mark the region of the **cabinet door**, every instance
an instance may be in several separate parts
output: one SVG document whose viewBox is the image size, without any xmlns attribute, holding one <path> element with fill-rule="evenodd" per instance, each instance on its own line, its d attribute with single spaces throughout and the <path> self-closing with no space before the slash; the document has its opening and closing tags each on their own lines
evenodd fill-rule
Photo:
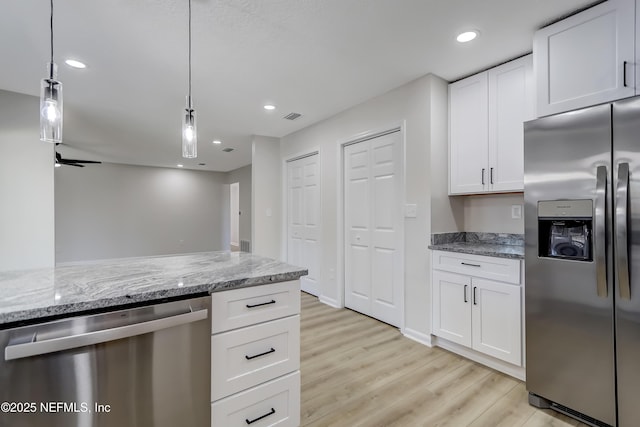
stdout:
<svg viewBox="0 0 640 427">
<path fill-rule="evenodd" d="M 524 137 L 523 122 L 534 118 L 533 85 L 533 66 L 532 55 L 521 58 L 507 63 L 488 71 L 489 131 L 489 180 L 490 190 L 498 192 L 513 191 L 523 191 L 523 143 Z"/>
<path fill-rule="evenodd" d="M 480 193 L 488 190 L 488 132 L 487 73 L 484 72 L 449 85 L 449 134 L 450 194 Z"/>
<path fill-rule="evenodd" d="M 537 89 L 537 116 L 544 116 L 610 101 L 635 95 L 634 53 L 635 0 L 610 0 L 537 31 L 534 36 L 534 55 Z"/>
<path fill-rule="evenodd" d="M 476 350 L 518 366 L 522 365 L 521 307 L 520 286 L 505 284 L 488 280 L 473 278 L 472 285 L 473 285 L 471 298 L 472 306 L 473 343 L 472 348 Z"/>
<path fill-rule="evenodd" d="M 433 287 L 433 334 L 459 344 L 471 347 L 471 311 L 470 306 L 471 278 L 467 276 L 434 270 L 432 273 Z"/>
</svg>

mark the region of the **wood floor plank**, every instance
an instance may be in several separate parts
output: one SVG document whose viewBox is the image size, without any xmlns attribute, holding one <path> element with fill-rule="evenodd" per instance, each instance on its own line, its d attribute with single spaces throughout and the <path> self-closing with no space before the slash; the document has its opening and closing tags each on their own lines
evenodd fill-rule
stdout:
<svg viewBox="0 0 640 427">
<path fill-rule="evenodd" d="M 441 426 L 464 427 L 493 427 L 586 426 L 579 422 L 552 411 L 543 411 L 528 405 L 525 383 L 439 348 L 430 348 L 406 338 L 395 328 L 371 318 L 346 309 L 336 309 L 321 303 L 313 296 L 301 292 L 301 426 L 318 427 L 432 427 Z"/>
</svg>

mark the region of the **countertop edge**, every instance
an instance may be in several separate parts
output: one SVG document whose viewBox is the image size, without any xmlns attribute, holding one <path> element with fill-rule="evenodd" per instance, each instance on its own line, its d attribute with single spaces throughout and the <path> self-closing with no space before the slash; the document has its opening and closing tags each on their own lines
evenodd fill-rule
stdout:
<svg viewBox="0 0 640 427">
<path fill-rule="evenodd" d="M 518 254 L 501 252 L 497 249 L 495 250 L 487 250 L 486 245 L 481 248 L 474 247 L 474 244 L 468 244 L 464 245 L 460 243 L 456 243 L 458 244 L 454 247 L 449 244 L 444 244 L 428 245 L 428 249 L 434 250 L 469 254 L 473 255 L 477 255 L 513 259 L 524 260 L 524 254 Z"/>
<path fill-rule="evenodd" d="M 121 307 L 125 307 L 133 304 L 150 303 L 170 298 L 188 298 L 193 295 L 204 294 L 210 294 L 218 292 L 295 280 L 309 273 L 307 269 L 301 269 L 283 273 L 269 274 L 262 276 L 250 277 L 196 285 L 136 293 L 129 295 L 114 297 L 110 297 L 92 300 L 31 309 L 20 310 L 5 314 L 0 314 L 0 330 L 7 329 L 29 323 L 42 323 L 51 320 L 74 316 L 107 309 L 114 311 Z"/>
</svg>

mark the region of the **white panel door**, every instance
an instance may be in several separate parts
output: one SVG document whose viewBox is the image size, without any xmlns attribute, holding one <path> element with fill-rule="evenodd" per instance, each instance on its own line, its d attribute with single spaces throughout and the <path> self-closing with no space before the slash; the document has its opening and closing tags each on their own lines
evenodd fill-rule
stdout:
<svg viewBox="0 0 640 427">
<path fill-rule="evenodd" d="M 537 116 L 544 116 L 628 97 L 635 94 L 634 46 L 635 16 L 635 0 L 610 0 L 535 32 L 533 46 L 536 72 Z"/>
<path fill-rule="evenodd" d="M 462 275 L 434 270 L 432 274 L 433 296 L 433 334 L 453 342 L 470 347 L 472 344 L 471 331 L 471 277 Z"/>
<path fill-rule="evenodd" d="M 524 187 L 523 178 L 524 165 L 523 160 L 524 132 L 523 121 L 534 119 L 533 68 L 532 55 L 524 57 L 507 63 L 488 71 L 489 131 L 489 180 L 490 190 L 498 192 L 513 191 L 523 191 Z"/>
<path fill-rule="evenodd" d="M 402 220 L 403 194 L 401 170 L 402 161 L 400 137 L 399 131 L 345 147 L 344 168 L 345 278 L 345 306 L 368 315 L 395 326 L 400 327 L 402 318 L 403 262 L 403 241 Z"/>
<path fill-rule="evenodd" d="M 472 348 L 515 365 L 522 366 L 521 310 L 521 286 L 505 284 L 484 279 L 473 278 L 472 301 L 472 309 L 473 341 Z"/>
<path fill-rule="evenodd" d="M 450 194 L 478 193 L 488 190 L 488 132 L 487 73 L 483 72 L 449 85 L 449 144 L 450 166 Z"/>
<path fill-rule="evenodd" d="M 319 154 L 313 155 L 289 162 L 287 168 L 288 216 L 287 261 L 291 264 L 307 268 L 310 273 L 306 276 L 301 277 L 301 290 L 318 296 L 320 292 L 319 285 L 319 276 L 321 271 L 319 242 L 320 236 L 320 213 L 321 206 L 320 199 Z"/>
</svg>

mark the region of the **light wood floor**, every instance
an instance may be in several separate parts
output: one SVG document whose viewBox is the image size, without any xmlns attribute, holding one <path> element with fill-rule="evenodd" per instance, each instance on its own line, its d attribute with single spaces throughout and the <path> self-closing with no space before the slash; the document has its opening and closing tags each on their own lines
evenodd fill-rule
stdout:
<svg viewBox="0 0 640 427">
<path fill-rule="evenodd" d="M 524 383 L 513 378 L 439 348 L 430 348 L 403 337 L 397 329 L 368 317 L 346 309 L 335 309 L 321 303 L 313 296 L 302 292 L 301 331 L 301 372 L 302 376 L 301 426 L 361 427 L 416 426 L 490 427 L 585 426 L 581 423 L 550 410 L 539 410 L 528 405 Z"/>
</svg>

